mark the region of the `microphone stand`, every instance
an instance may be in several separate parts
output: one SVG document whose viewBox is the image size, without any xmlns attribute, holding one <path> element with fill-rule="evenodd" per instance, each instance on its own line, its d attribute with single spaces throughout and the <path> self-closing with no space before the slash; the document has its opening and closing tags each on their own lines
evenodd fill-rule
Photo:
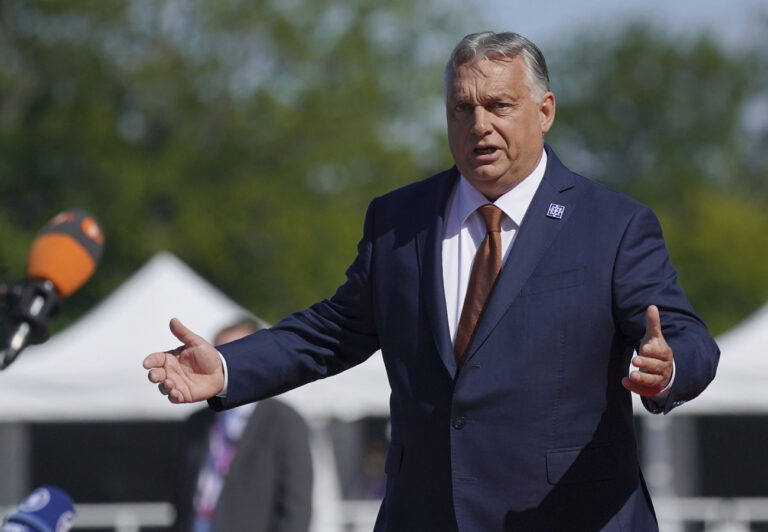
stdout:
<svg viewBox="0 0 768 532">
<path fill-rule="evenodd" d="M 11 326 L 7 336 L 7 341 L 2 345 L 6 346 L 0 353 L 0 370 L 7 368 L 18 356 L 25 347 L 32 343 L 38 343 L 44 340 L 50 318 L 54 316 L 59 308 L 60 299 L 52 281 L 33 279 L 10 284 L 0 283 L 0 297 L 6 301 L 6 315 L 8 322 Z"/>
</svg>

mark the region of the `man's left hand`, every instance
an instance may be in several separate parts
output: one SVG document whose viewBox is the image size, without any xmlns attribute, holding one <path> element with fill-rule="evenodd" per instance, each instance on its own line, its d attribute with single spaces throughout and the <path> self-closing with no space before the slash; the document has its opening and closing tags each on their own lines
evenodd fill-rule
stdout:
<svg viewBox="0 0 768 532">
<path fill-rule="evenodd" d="M 639 369 L 630 372 L 629 376 L 622 379 L 622 385 L 630 391 L 646 397 L 653 397 L 657 395 L 669 384 L 673 370 L 673 353 L 662 334 L 659 311 L 655 304 L 647 307 L 646 316 L 646 332 L 638 349 L 638 355 L 633 358 L 632 365 Z"/>
</svg>

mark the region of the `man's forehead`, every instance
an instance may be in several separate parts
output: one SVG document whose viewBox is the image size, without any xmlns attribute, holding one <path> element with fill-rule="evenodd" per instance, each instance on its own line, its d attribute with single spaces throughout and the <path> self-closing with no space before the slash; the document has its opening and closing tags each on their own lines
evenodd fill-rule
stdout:
<svg viewBox="0 0 768 532">
<path fill-rule="evenodd" d="M 506 68 L 510 66 L 514 63 L 522 60 L 519 55 L 509 56 L 498 55 L 496 56 L 481 56 L 457 65 L 456 70 L 462 69 L 479 70 L 490 66 L 495 67 Z"/>
<path fill-rule="evenodd" d="M 498 59 L 478 59 L 458 66 L 449 86 L 449 92 L 460 94 L 473 89 L 476 81 L 481 81 L 486 89 L 491 89 L 495 91 L 506 91 L 512 89 L 511 84 L 515 83 L 515 78 L 511 75 L 518 57 L 510 58 L 503 57 Z M 521 80 L 525 80 L 525 71 L 520 69 Z"/>
</svg>

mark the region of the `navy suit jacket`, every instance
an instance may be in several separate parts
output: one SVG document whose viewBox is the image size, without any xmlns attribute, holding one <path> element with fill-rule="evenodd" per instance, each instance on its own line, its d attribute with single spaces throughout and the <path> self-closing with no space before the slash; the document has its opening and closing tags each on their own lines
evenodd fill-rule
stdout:
<svg viewBox="0 0 768 532">
<path fill-rule="evenodd" d="M 375 530 L 402 531 L 596 531 L 657 530 L 656 518 L 639 469 L 630 393 L 621 386 L 634 350 L 645 333 L 645 311 L 650 303 L 659 306 L 664 336 L 675 353 L 676 377 L 662 412 L 697 396 L 714 377 L 719 351 L 703 323 L 694 313 L 676 281 L 658 222 L 650 209 L 567 170 L 549 147 L 546 174 L 530 205 L 472 341 L 463 367 L 457 372 L 447 321 L 441 262 L 441 244 L 447 198 L 459 175 L 455 168 L 379 197 L 370 203 L 356 259 L 347 272 L 347 279 L 333 297 L 287 318 L 272 328 L 220 348 L 230 372 L 227 399 L 211 401 L 214 408 L 223 408 L 273 395 L 361 363 L 380 347 L 391 387 L 391 442 L 386 463 L 387 487 Z M 547 216 L 551 203 L 563 207 L 561 218 Z"/>
</svg>

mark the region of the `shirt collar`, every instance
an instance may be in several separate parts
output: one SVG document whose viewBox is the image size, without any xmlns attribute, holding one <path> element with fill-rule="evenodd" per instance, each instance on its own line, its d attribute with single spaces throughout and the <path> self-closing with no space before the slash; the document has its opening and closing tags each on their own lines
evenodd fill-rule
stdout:
<svg viewBox="0 0 768 532">
<path fill-rule="evenodd" d="M 519 227 L 526 212 L 543 178 L 546 169 L 547 159 L 547 151 L 543 150 L 541 159 L 532 173 L 510 190 L 498 198 L 493 204 L 500 208 L 513 223 Z M 457 189 L 457 207 L 456 214 L 460 226 L 464 224 L 469 216 L 481 206 L 489 203 L 488 199 L 480 192 L 471 185 L 465 177 L 461 175 Z"/>
</svg>

